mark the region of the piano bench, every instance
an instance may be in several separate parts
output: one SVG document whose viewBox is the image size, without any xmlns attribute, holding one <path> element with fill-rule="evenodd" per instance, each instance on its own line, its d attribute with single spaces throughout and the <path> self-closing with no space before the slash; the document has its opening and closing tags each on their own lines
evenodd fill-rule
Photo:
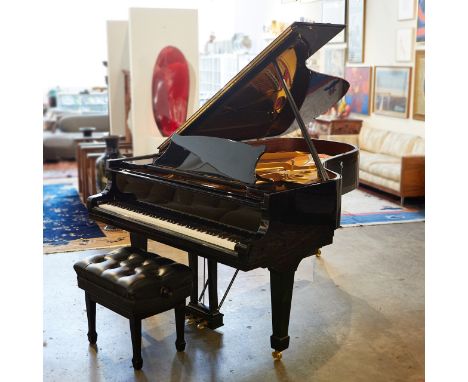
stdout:
<svg viewBox="0 0 468 382">
<path fill-rule="evenodd" d="M 132 247 L 124 247 L 105 254 L 96 255 L 77 262 L 74 267 L 77 274 L 78 286 L 85 291 L 85 296 L 88 324 L 88 340 L 93 345 L 97 342 L 96 324 L 96 302 L 129 319 L 133 351 L 132 363 L 135 369 L 141 369 L 143 362 L 141 355 L 141 320 L 154 315 L 171 309 L 175 310 L 176 331 L 177 335 L 175 344 L 177 351 L 183 351 L 185 347 L 184 333 L 185 315 L 185 299 L 190 295 L 192 287 L 192 272 L 190 268 L 167 258 Z"/>
</svg>

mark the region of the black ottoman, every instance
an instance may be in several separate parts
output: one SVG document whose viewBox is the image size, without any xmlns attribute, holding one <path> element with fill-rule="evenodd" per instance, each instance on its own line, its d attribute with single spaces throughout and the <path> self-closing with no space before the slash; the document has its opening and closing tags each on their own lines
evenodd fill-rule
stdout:
<svg viewBox="0 0 468 382">
<path fill-rule="evenodd" d="M 109 253 L 93 256 L 78 262 L 74 266 L 78 280 L 78 286 L 85 291 L 86 305 L 88 321 L 88 339 L 91 344 L 95 344 L 97 340 L 97 334 L 95 328 L 96 302 L 129 319 L 133 351 L 132 363 L 135 369 L 141 369 L 143 362 L 141 355 L 141 319 L 175 308 L 176 331 L 177 337 L 175 344 L 178 351 L 185 350 L 184 330 L 185 314 L 185 300 L 190 294 L 192 286 L 192 273 L 189 267 L 166 258 L 131 247 L 125 247 L 113 251 Z"/>
</svg>

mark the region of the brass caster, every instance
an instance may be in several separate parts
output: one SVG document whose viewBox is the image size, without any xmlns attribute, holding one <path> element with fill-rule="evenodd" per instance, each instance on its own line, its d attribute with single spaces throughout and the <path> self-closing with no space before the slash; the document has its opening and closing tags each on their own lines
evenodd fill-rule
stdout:
<svg viewBox="0 0 468 382">
<path fill-rule="evenodd" d="M 315 254 L 317 258 L 321 257 L 321 249 L 318 249 L 316 253 Z"/>
<path fill-rule="evenodd" d="M 203 328 L 204 330 L 207 325 L 207 321 L 204 320 L 202 321 L 197 324 L 197 328 L 201 330 L 202 330 Z"/>
<path fill-rule="evenodd" d="M 276 351 L 276 350 L 272 352 L 272 356 L 275 361 L 278 361 L 282 359 L 282 352 L 280 351 Z"/>
</svg>

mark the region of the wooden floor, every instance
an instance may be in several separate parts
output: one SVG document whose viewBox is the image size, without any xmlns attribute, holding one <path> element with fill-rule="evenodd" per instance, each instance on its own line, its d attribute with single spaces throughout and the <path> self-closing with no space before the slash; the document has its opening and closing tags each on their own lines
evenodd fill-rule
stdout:
<svg viewBox="0 0 468 382">
<path fill-rule="evenodd" d="M 289 332 L 291 337 L 290 348 L 284 352 L 282 362 L 273 362 L 270 349 L 271 319 L 268 271 L 263 269 L 240 273 L 222 309 L 226 325 L 214 331 L 185 326 L 187 346 L 185 353 L 177 353 L 174 346 L 175 328 L 173 312 L 167 312 L 143 321 L 143 370 L 135 373 L 131 365 L 131 341 L 127 320 L 100 306 L 97 310 L 97 348 L 88 346 L 84 293 L 76 285 L 76 276 L 72 267 L 75 262 L 98 251 L 74 252 L 44 256 L 44 338 L 43 365 L 44 381 L 292 381 L 373 381 L 424 381 L 424 223 L 410 223 L 337 229 L 333 245 L 323 248 L 321 259 L 307 258 L 302 261 L 296 274 Z M 157 245 L 151 249 L 186 264 L 187 260 L 185 253 Z M 233 273 L 233 268 L 219 266 L 219 294 L 224 292 Z"/>
</svg>

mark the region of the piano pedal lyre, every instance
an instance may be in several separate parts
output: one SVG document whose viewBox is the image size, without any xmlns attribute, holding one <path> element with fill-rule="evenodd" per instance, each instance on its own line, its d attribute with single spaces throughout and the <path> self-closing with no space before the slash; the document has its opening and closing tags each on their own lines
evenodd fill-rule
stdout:
<svg viewBox="0 0 468 382">
<path fill-rule="evenodd" d="M 321 257 L 321 249 L 318 249 L 316 253 L 315 254 L 316 257 L 319 258 Z"/>
<path fill-rule="evenodd" d="M 209 323 L 205 320 L 202 320 L 197 323 L 197 329 L 201 330 L 205 329 L 208 324 Z"/>
<path fill-rule="evenodd" d="M 280 361 L 282 358 L 282 352 L 280 351 L 276 351 L 276 350 L 272 352 L 272 356 L 275 362 L 276 361 Z"/>
</svg>

